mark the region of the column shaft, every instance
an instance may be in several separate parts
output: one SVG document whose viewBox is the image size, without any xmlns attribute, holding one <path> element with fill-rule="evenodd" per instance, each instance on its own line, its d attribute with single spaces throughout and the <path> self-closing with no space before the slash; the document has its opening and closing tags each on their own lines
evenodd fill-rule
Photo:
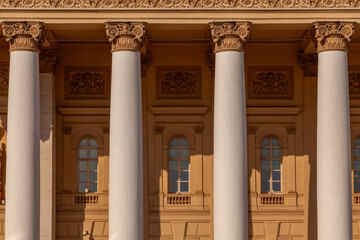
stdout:
<svg viewBox="0 0 360 240">
<path fill-rule="evenodd" d="M 348 240 L 352 239 L 352 216 L 351 193 L 350 135 L 349 106 L 348 81 L 347 62 L 347 51 L 332 50 L 319 53 L 318 75 L 318 109 L 317 138 L 317 168 L 318 232 L 319 240 Z"/>
<path fill-rule="evenodd" d="M 109 188 L 109 232 L 110 240 L 126 239 L 129 240 L 143 240 L 143 190 L 142 147 L 141 84 L 140 53 L 135 51 L 114 51 L 112 59 L 112 74 L 111 97 L 110 124 L 110 155 Z"/>
<path fill-rule="evenodd" d="M 247 184 L 246 123 L 245 81 L 244 76 L 244 53 L 237 51 L 225 51 L 216 53 L 215 76 L 214 128 L 214 240 L 244 240 L 248 238 L 248 210 L 247 201 L 248 197 Z"/>
<path fill-rule="evenodd" d="M 23 51 L 19 50 L 10 52 L 10 70 L 8 110 L 7 169 L 6 179 L 7 187 L 6 197 L 5 226 L 5 240 L 39 240 L 39 187 L 39 144 L 40 140 L 39 121 L 39 57 L 37 52 L 33 51 Z"/>
</svg>

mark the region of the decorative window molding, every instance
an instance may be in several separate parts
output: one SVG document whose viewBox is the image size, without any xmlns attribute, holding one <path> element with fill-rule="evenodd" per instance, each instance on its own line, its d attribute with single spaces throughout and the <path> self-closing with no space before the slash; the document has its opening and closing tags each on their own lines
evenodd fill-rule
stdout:
<svg viewBox="0 0 360 240">
<path fill-rule="evenodd" d="M 249 66 L 247 71 L 248 87 L 247 89 L 248 93 L 247 95 L 249 99 L 293 99 L 294 95 L 293 85 L 294 83 L 293 68 L 292 66 L 261 66 L 257 67 L 253 66 Z"/>
<path fill-rule="evenodd" d="M 65 99 L 87 99 L 92 98 L 105 99 L 109 99 L 110 85 L 110 67 L 104 67 L 94 66 L 96 67 L 88 66 L 83 67 L 65 67 Z"/>
<path fill-rule="evenodd" d="M 156 92 L 157 98 L 164 99 L 180 99 L 184 98 L 189 99 L 196 99 L 201 98 L 201 67 L 178 67 L 174 66 L 172 67 L 157 67 L 156 76 Z"/>
</svg>

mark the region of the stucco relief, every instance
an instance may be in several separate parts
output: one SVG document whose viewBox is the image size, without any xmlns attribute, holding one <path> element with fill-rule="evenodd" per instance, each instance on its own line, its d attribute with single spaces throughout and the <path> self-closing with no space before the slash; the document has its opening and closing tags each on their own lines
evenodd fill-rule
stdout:
<svg viewBox="0 0 360 240">
<path fill-rule="evenodd" d="M 262 99 L 266 98 L 277 99 L 289 99 L 293 98 L 293 67 L 266 67 L 248 67 L 248 97 L 254 99 L 258 98 Z"/>
<path fill-rule="evenodd" d="M 201 98 L 201 67 L 157 67 L 157 98 Z"/>
<path fill-rule="evenodd" d="M 7 64 L 0 64 L 0 95 L 3 94 L 7 94 L 9 83 L 9 65 Z"/>
<path fill-rule="evenodd" d="M 132 1 L 128 0 L 29 0 L 25 1 L 17 0 L 0 0 L 0 8 L 60 8 L 65 9 L 74 8 L 78 9 L 95 8 L 177 8 L 191 8 L 195 9 L 204 8 L 218 8 L 253 9 L 258 9 L 262 8 L 267 9 L 300 9 L 347 8 L 360 8 L 360 1 L 356 0 L 344 1 L 346 0 L 136 0 Z"/>
<path fill-rule="evenodd" d="M 10 51 L 17 50 L 22 50 L 39 51 L 39 45 L 42 34 L 43 24 L 39 22 L 5 22 L 1 24 L 3 29 L 3 34 L 6 40 L 6 41 L 10 43 Z"/>
<path fill-rule="evenodd" d="M 110 81 L 109 78 L 110 78 L 109 69 L 108 67 L 66 67 L 65 70 L 66 74 L 65 87 L 65 98 L 89 98 L 87 97 L 96 98 L 108 98 L 109 87 L 108 85 Z"/>
</svg>

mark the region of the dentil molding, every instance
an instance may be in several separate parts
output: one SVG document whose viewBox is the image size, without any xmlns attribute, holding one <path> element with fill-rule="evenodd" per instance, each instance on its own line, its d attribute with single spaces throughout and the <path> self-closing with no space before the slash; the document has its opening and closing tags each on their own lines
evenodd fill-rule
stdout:
<svg viewBox="0 0 360 240">
<path fill-rule="evenodd" d="M 244 52 L 244 48 L 246 39 L 250 33 L 250 22 L 228 22 L 224 23 L 218 22 L 214 22 L 209 24 L 210 26 L 212 39 L 215 45 L 214 48 L 214 52 L 226 51 L 231 50 L 240 51 Z"/>
<path fill-rule="evenodd" d="M 43 23 L 39 22 L 2 22 L 3 32 L 3 36 L 5 37 L 6 41 L 10 43 L 10 51 L 18 50 L 22 50 L 39 51 L 39 44 L 42 34 L 43 27 Z"/>
<path fill-rule="evenodd" d="M 338 50 L 347 51 L 348 45 L 354 32 L 354 22 L 314 22 L 316 44 L 318 53 L 319 52 L 331 50 Z"/>
<path fill-rule="evenodd" d="M 106 22 L 106 34 L 112 46 L 112 52 L 117 51 L 125 50 L 136 51 L 140 52 L 142 46 L 145 38 L 146 32 L 145 24 L 140 22 L 136 22 L 132 23 L 128 22 Z"/>
</svg>

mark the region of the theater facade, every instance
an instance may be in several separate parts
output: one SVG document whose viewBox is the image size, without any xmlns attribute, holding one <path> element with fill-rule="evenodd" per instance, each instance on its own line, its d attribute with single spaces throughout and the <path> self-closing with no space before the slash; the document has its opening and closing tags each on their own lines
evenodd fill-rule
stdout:
<svg viewBox="0 0 360 240">
<path fill-rule="evenodd" d="M 86 0 L 0 0 L 0 18 L 3 36 L 0 41 L 0 140 L 1 144 L 0 169 L 0 239 L 13 240 L 243 240 L 341 240 L 360 239 L 360 27 L 360 2 L 339 0 Z"/>
</svg>

